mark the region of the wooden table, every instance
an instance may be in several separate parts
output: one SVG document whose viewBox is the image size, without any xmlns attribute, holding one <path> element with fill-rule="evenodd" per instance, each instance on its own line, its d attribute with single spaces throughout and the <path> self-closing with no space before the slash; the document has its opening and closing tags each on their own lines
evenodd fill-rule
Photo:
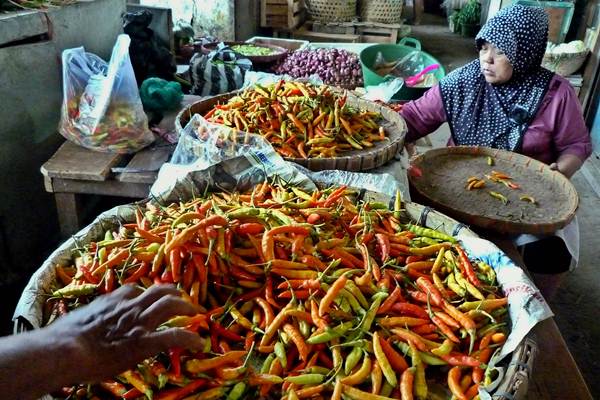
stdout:
<svg viewBox="0 0 600 400">
<path fill-rule="evenodd" d="M 41 169 L 44 175 L 46 190 L 54 194 L 56 201 L 62 233 L 67 236 L 79 230 L 79 195 L 85 194 L 108 195 L 135 198 L 142 198 L 146 197 L 160 167 L 169 158 L 173 147 L 160 147 L 145 149 L 133 156 L 92 152 L 66 141 L 48 162 L 43 165 Z M 557 399 L 575 399 L 579 400 L 592 399 L 590 392 L 554 320 L 549 319 L 535 326 L 532 335 L 540 350 L 534 362 L 533 375 L 529 382 L 528 399 L 534 400 Z M 510 241 L 500 238 L 490 238 L 510 257 L 523 268 L 521 256 Z M 396 165 L 388 165 L 383 169 L 374 170 L 389 172 L 390 169 L 401 169 Z"/>
<path fill-rule="evenodd" d="M 529 381 L 528 394 L 527 398 L 531 400 L 562 399 L 593 400 L 592 396 L 575 361 L 572 356 L 553 318 L 540 322 L 532 331 L 532 339 L 538 344 L 538 352 L 534 364 L 532 375 Z M 518 266 L 524 267 L 523 260 L 511 241 L 505 239 L 491 238 Z"/>
<path fill-rule="evenodd" d="M 41 168 L 46 190 L 54 194 L 58 215 L 61 233 L 65 238 L 80 230 L 81 208 L 81 195 L 86 194 L 126 197 L 136 199 L 141 199 L 147 197 L 151 185 L 156 179 L 157 173 L 163 163 L 168 160 L 174 148 L 172 145 L 166 146 L 152 146 L 133 155 L 93 152 L 70 142 L 66 141 L 57 151 Z"/>
</svg>

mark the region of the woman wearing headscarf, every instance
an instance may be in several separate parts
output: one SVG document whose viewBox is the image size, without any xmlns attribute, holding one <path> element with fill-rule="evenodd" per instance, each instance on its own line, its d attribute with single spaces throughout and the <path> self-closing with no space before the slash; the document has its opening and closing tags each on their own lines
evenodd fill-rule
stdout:
<svg viewBox="0 0 600 400">
<path fill-rule="evenodd" d="M 444 122 L 449 122 L 451 136 L 448 145 L 462 145 L 485 146 L 517 152 L 546 163 L 569 178 L 576 172 L 591 153 L 591 141 L 576 94 L 567 80 L 541 67 L 547 41 L 548 19 L 542 8 L 514 5 L 500 11 L 483 26 L 476 38 L 479 58 L 451 73 L 417 100 L 406 104 L 401 112 L 409 127 L 406 141 L 410 143 L 433 132 Z M 522 250 L 525 263 L 545 297 L 552 297 L 565 274 L 578 258 L 578 229 L 576 221 L 553 236 L 541 238 L 523 234 L 514 241 Z"/>
</svg>

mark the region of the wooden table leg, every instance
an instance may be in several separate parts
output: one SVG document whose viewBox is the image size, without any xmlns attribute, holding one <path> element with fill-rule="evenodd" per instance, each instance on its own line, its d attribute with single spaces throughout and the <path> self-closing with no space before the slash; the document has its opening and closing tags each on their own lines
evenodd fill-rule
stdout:
<svg viewBox="0 0 600 400">
<path fill-rule="evenodd" d="M 74 193 L 64 193 L 59 192 L 54 193 L 61 235 L 66 238 L 77 232 L 80 226 L 80 207 L 78 195 Z"/>
</svg>

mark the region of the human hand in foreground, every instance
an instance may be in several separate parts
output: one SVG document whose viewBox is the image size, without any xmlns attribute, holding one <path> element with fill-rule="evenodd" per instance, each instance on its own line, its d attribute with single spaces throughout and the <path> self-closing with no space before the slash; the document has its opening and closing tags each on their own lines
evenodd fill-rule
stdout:
<svg viewBox="0 0 600 400">
<path fill-rule="evenodd" d="M 142 293 L 141 289 L 128 285 L 95 300 L 90 304 L 74 310 L 47 327 L 21 334 L 0 338 L 0 391 L 2 398 L 17 399 L 35 399 L 44 394 L 72 384 L 86 382 L 97 382 L 116 375 L 134 366 L 139 361 L 175 346 L 192 350 L 202 348 L 202 339 L 195 333 L 177 328 L 155 331 L 159 325 L 174 316 L 198 314 L 196 308 L 179 297 L 179 291 L 170 285 L 153 286 Z"/>
<path fill-rule="evenodd" d="M 164 285 L 151 287 L 142 293 L 141 289 L 128 285 L 122 287 L 110 294 L 100 297 L 87 306 L 76 309 L 58 320 L 47 328 L 51 335 L 67 339 L 73 345 L 73 366 L 77 371 L 77 377 L 86 382 L 92 382 L 111 377 L 132 367 L 139 361 L 175 346 L 190 349 L 200 349 L 202 344 L 200 337 L 195 333 L 182 329 L 174 328 L 156 331 L 157 327 L 170 318 L 179 315 L 195 315 L 198 311 L 194 306 L 179 297 L 179 292 L 175 287 Z"/>
</svg>

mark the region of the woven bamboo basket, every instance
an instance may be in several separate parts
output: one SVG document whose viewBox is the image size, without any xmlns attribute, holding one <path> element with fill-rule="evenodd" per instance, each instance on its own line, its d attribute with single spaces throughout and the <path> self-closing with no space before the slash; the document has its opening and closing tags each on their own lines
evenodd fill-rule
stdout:
<svg viewBox="0 0 600 400">
<path fill-rule="evenodd" d="M 381 113 L 383 120 L 382 124 L 386 130 L 389 140 L 378 142 L 371 148 L 344 152 L 339 157 L 325 158 L 284 158 L 288 161 L 294 162 L 314 171 L 337 169 L 349 171 L 364 171 L 376 168 L 383 165 L 393 158 L 398 152 L 402 150 L 407 129 L 406 123 L 400 115 L 387 107 L 368 101 L 349 96 L 347 101 L 350 105 L 355 106 L 362 110 L 367 110 Z M 178 115 L 175 122 L 176 131 L 181 132 L 194 114 L 205 114 L 217 104 L 225 102 L 239 92 L 231 92 L 199 101 L 183 109 Z"/>
<path fill-rule="evenodd" d="M 585 62 L 590 51 L 586 49 L 585 51 L 576 53 L 562 53 L 560 54 L 546 53 L 543 58 L 542 62 L 542 66 L 562 76 L 566 76 L 571 75 L 580 69 Z"/>
<path fill-rule="evenodd" d="M 351 21 L 356 18 L 357 8 L 357 0 L 306 0 L 305 2 L 308 12 L 313 20 L 323 22 L 346 22 Z"/>
<path fill-rule="evenodd" d="M 83 244 L 99 240 L 104 237 L 104 232 L 109 229 L 117 229 L 121 225 L 135 221 L 135 209 L 140 205 L 144 204 L 149 200 L 145 200 L 119 207 L 119 212 L 109 218 L 97 220 L 92 224 L 80 231 L 66 242 L 46 260 L 33 277 L 40 280 L 29 284 L 25 290 L 30 292 L 34 290 L 36 306 L 41 308 L 48 296 L 49 285 L 42 281 L 48 282 L 56 280 L 56 266 L 63 264 L 67 253 L 69 258 L 73 250 Z M 509 359 L 504 359 L 500 365 L 505 367 L 504 375 L 492 395 L 493 400 L 525 400 L 534 362 L 537 352 L 537 346 L 530 334 L 519 344 Z M 449 235 L 460 235 L 478 237 L 475 233 L 463 224 L 449 217 L 426 206 L 411 202 L 406 202 L 401 219 L 403 223 L 411 221 L 427 227 L 437 229 Z M 389 203 L 392 208 L 394 199 L 382 194 L 361 189 L 356 189 L 358 193 L 358 200 L 367 199 Z M 14 322 L 14 333 L 21 333 L 33 330 L 34 327 L 31 322 L 23 318 L 17 318 Z M 316 182 L 318 186 L 324 187 L 329 186 L 331 182 L 320 184 Z M 36 325 L 41 326 L 44 321 L 34 321 Z M 51 396 L 45 396 L 42 400 L 52 400 Z"/>
<path fill-rule="evenodd" d="M 548 165 L 523 155 L 508 151 L 482 147 L 457 146 L 430 150 L 411 159 L 411 168 L 409 172 L 409 181 L 417 197 L 445 213 L 465 223 L 498 232 L 514 234 L 526 233 L 542 235 L 552 233 L 564 227 L 574 218 L 579 202 L 577 191 L 571 182 L 561 173 L 551 170 Z M 520 189 L 512 190 L 500 183 L 495 183 L 487 180 L 483 189 L 466 190 L 467 179 L 472 176 L 484 179 L 485 174 L 489 174 L 493 170 L 502 172 L 511 176 L 514 183 L 520 185 Z M 509 203 L 505 204 L 489 194 L 491 190 L 507 197 Z M 519 198 L 523 195 L 530 195 L 536 200 L 535 205 Z M 493 158 L 494 166 L 487 165 L 488 157 Z"/>
<path fill-rule="evenodd" d="M 391 24 L 397 24 L 401 22 L 403 7 L 403 0 L 361 0 L 359 4 L 359 14 L 362 21 L 377 22 Z"/>
</svg>

